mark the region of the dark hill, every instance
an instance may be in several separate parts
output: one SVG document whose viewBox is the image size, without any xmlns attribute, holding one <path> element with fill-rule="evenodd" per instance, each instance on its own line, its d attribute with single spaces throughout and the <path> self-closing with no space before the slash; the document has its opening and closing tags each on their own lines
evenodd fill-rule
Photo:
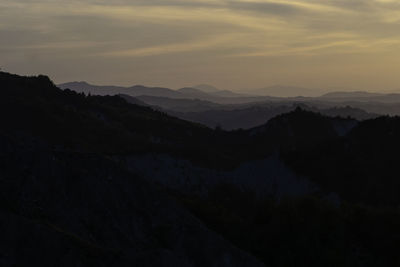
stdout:
<svg viewBox="0 0 400 267">
<path fill-rule="evenodd" d="M 255 259 L 234 247 L 219 236 L 207 229 L 204 225 L 164 192 L 153 185 L 126 171 L 113 161 L 100 155 L 82 153 L 60 152 L 53 151 L 40 141 L 28 137 L 0 135 L 0 229 L 1 233 L 0 248 L 2 252 L 0 262 L 4 266 L 172 266 L 264 266 Z"/>
<path fill-rule="evenodd" d="M 46 76 L 32 77 L 21 77 L 0 72 L 1 94 L 0 118 L 5 129 L 28 132 L 49 141 L 55 145 L 70 149 L 90 151 L 98 151 L 114 153 L 140 151 L 144 149 L 164 149 L 168 147 L 182 148 L 185 142 L 189 138 L 205 140 L 212 132 L 205 127 L 171 117 L 165 114 L 146 107 L 130 104 L 118 96 L 87 96 L 68 90 L 58 89 Z"/>
<path fill-rule="evenodd" d="M 400 120 L 396 117 L 383 117 L 359 122 L 353 119 L 327 116 L 300 108 L 274 117 L 261 126 L 246 130 L 225 131 L 218 127 L 212 129 L 167 115 L 151 108 L 129 103 L 119 96 L 91 96 L 57 88 L 46 76 L 24 77 L 0 72 L 0 209 L 0 266 L 263 266 L 254 256 L 268 266 L 398 266 L 399 222 L 399 181 L 397 173 L 397 154 L 400 148 Z M 278 186 L 289 188 L 301 185 L 300 180 L 315 188 L 296 195 L 277 194 Z M 259 188 L 257 192 L 241 186 L 247 181 Z M 145 175 L 156 174 L 165 183 L 159 183 Z M 166 170 L 175 170 L 163 177 Z"/>
<path fill-rule="evenodd" d="M 398 165 L 397 160 L 398 151 L 400 151 L 400 117 L 382 117 L 361 122 L 345 136 L 296 153 L 292 154 L 288 162 L 297 170 L 301 173 L 310 177 L 319 184 L 323 186 L 326 190 L 338 192 L 348 201 L 376 206 L 398 206 L 400 203 L 400 198 L 398 193 L 400 189 L 400 181 L 397 174 Z"/>
<path fill-rule="evenodd" d="M 296 149 L 297 150 L 310 147 L 328 140 L 337 138 L 346 134 L 355 126 L 357 125 L 357 121 L 353 119 L 338 118 L 331 118 L 318 113 L 311 112 L 298 107 L 295 110 L 285 114 L 279 115 L 270 120 L 264 125 L 254 128 L 250 130 L 251 135 L 261 144 L 270 144 L 268 146 L 279 147 L 279 150 L 292 150 Z"/>
<path fill-rule="evenodd" d="M 2 234 L 0 241 L 0 266 L 252 266 L 264 266 L 259 261 L 235 247 L 210 230 L 162 189 L 128 170 L 113 157 L 117 154 L 158 151 L 185 154 L 184 151 L 198 151 L 194 146 L 202 147 L 212 134 L 211 130 L 205 127 L 177 119 L 145 107 L 129 104 L 120 97 L 87 96 L 68 90 L 58 89 L 46 76 L 28 77 L 0 73 L 0 124 L 0 230 Z"/>
</svg>

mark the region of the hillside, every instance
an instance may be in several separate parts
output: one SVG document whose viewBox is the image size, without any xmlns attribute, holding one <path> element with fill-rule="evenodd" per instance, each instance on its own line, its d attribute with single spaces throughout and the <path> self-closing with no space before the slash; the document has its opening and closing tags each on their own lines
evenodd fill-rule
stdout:
<svg viewBox="0 0 400 267">
<path fill-rule="evenodd" d="M 331 117 L 299 107 L 271 118 L 260 125 L 246 130 L 226 131 L 218 127 L 212 129 L 202 125 L 179 119 L 148 107 L 130 103 L 118 96 L 93 96 L 57 88 L 47 76 L 26 77 L 0 72 L 0 184 L 0 228 L 2 232 L 0 263 L 5 266 L 133 266 L 311 266 L 397 266 L 400 259 L 398 251 L 400 221 L 396 156 L 399 147 L 400 121 L 398 117 L 381 117 L 359 121 L 351 118 Z"/>
</svg>

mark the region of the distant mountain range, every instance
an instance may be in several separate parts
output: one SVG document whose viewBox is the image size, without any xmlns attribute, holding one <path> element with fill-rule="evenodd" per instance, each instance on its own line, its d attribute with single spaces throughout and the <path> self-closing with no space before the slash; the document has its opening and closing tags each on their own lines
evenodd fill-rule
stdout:
<svg viewBox="0 0 400 267">
<path fill-rule="evenodd" d="M 212 128 L 218 126 L 228 130 L 254 127 L 279 114 L 290 111 L 299 105 L 306 109 L 333 116 L 351 117 L 361 120 L 375 118 L 379 114 L 400 115 L 400 94 L 392 94 L 374 93 L 362 91 L 344 92 L 346 91 L 331 92 L 318 97 L 286 97 L 250 96 L 219 89 L 209 85 L 200 85 L 192 87 L 187 87 L 176 90 L 160 87 L 147 87 L 138 85 L 130 87 L 106 86 L 98 86 L 89 84 L 85 82 L 73 82 L 60 85 L 61 88 L 67 88 L 87 94 L 101 95 L 118 94 L 129 102 L 144 106 L 150 106 L 174 116 L 187 120 L 204 124 Z M 272 93 L 285 92 L 293 95 L 297 92 L 303 92 L 308 89 L 297 87 L 288 87 L 277 86 L 269 88 L 262 93 Z"/>
<path fill-rule="evenodd" d="M 70 82 L 57 85 L 62 89 L 69 89 L 87 94 L 100 95 L 109 95 L 124 94 L 134 96 L 142 96 L 140 95 L 163 97 L 182 98 L 213 99 L 235 97 L 253 97 L 255 96 L 237 93 L 227 90 L 221 90 L 209 85 L 199 85 L 191 87 L 186 87 L 176 90 L 160 87 L 148 87 L 140 85 L 130 86 L 132 87 L 112 86 L 105 86 L 93 85 L 86 82 Z"/>
<path fill-rule="evenodd" d="M 133 97 L 125 94 L 118 95 L 126 100 L 130 103 L 142 105 L 148 105 L 161 108 L 165 110 L 177 111 L 182 112 L 196 112 L 215 109 L 221 108 L 225 106 L 220 104 L 204 100 L 196 99 L 179 99 L 163 97 L 149 96 L 144 95 L 144 96 Z"/>
<path fill-rule="evenodd" d="M 385 94 L 378 93 L 374 93 L 363 91 L 353 91 L 349 92 L 343 91 L 339 91 L 335 92 L 332 92 L 325 94 L 320 97 L 325 98 L 372 98 L 384 96 Z"/>
<path fill-rule="evenodd" d="M 331 101 L 346 101 L 367 102 L 390 103 L 400 103 L 400 94 L 398 93 L 392 93 L 388 94 L 380 93 L 374 93 L 362 91 L 356 91 L 352 92 L 334 92 L 326 94 L 321 97 L 321 99 L 323 99 Z"/>
<path fill-rule="evenodd" d="M 378 117 L 378 114 L 367 112 L 359 108 L 355 108 L 348 106 L 324 106 L 314 107 L 313 103 L 289 102 L 266 103 L 262 104 L 252 103 L 247 104 L 223 105 L 207 101 L 195 99 L 175 99 L 160 97 L 145 96 L 133 97 L 126 95 L 119 95 L 130 103 L 142 105 L 149 105 L 156 109 L 162 110 L 170 115 L 178 117 L 187 120 L 200 123 L 212 128 L 217 127 L 227 130 L 246 129 L 258 126 L 269 120 L 275 116 L 292 111 L 297 107 L 334 117 L 339 116 L 345 118 L 349 117 L 360 120 L 364 120 Z"/>
<path fill-rule="evenodd" d="M 339 102 L 345 103 L 358 102 L 363 103 L 367 102 L 388 103 L 400 103 L 400 94 L 396 93 L 377 93 L 362 91 L 340 91 L 330 92 L 320 96 L 318 90 L 299 87 L 283 86 L 273 86 L 259 89 L 247 90 L 243 93 L 239 93 L 228 90 L 221 90 L 210 85 L 199 85 L 191 87 L 187 87 L 176 90 L 162 87 L 149 87 L 138 85 L 129 87 L 115 86 L 105 86 L 93 85 L 86 82 L 70 82 L 57 85 L 62 89 L 69 89 L 87 94 L 98 95 L 116 95 L 121 94 L 135 97 L 142 96 L 161 97 L 175 99 L 195 99 L 213 102 L 219 104 L 240 104 L 271 101 L 279 102 L 308 101 Z"/>
<path fill-rule="evenodd" d="M 187 87 L 176 90 L 160 87 L 146 87 L 141 85 L 137 85 L 129 87 L 115 86 L 103 86 L 93 85 L 86 82 L 70 82 L 57 85 L 62 89 L 69 89 L 87 94 L 98 95 L 116 95 L 121 94 L 135 97 L 140 96 L 167 97 L 177 99 L 199 99 L 222 104 L 235 104 L 252 102 L 273 99 L 269 97 L 252 96 L 243 94 L 236 93 L 226 90 L 220 90 L 210 86 L 200 86 L 204 90 L 192 87 Z"/>
<path fill-rule="evenodd" d="M 200 90 L 204 92 L 213 94 L 214 96 L 227 97 L 249 97 L 254 96 L 254 95 L 243 93 L 234 92 L 229 90 L 222 90 L 215 87 L 211 85 L 203 84 L 199 85 L 197 85 L 192 87 Z"/>
<path fill-rule="evenodd" d="M 266 96 L 281 97 L 296 97 L 300 96 L 307 97 L 316 97 L 320 95 L 322 90 L 299 87 L 291 86 L 277 85 L 273 85 L 275 86 L 271 86 L 262 88 L 254 89 L 243 90 L 241 91 L 252 95 Z"/>
<path fill-rule="evenodd" d="M 150 266 L 161 267 L 174 266 L 269 267 L 288 266 L 310 267 L 331 266 L 398 266 L 400 234 L 398 155 L 400 148 L 400 117 L 385 116 L 364 120 L 336 117 L 337 113 L 361 112 L 353 108 L 329 108 L 339 103 L 316 99 L 314 103 L 320 105 L 315 109 L 298 102 L 293 110 L 274 116 L 256 127 L 234 131 L 225 131 L 219 127 L 212 129 L 201 124 L 183 120 L 143 105 L 143 97 L 86 95 L 67 89 L 61 90 L 46 76 L 26 77 L 0 72 L 0 228 L 1 266 Z M 179 105 L 214 105 L 203 100 L 183 99 L 166 100 L 162 97 L 146 96 L 172 105 L 174 100 Z M 235 111 L 238 105 L 215 104 L 231 109 L 236 120 L 248 120 Z M 272 107 L 283 106 L 301 98 L 266 103 Z M 391 106 L 395 104 L 356 102 L 365 106 Z M 251 103 L 241 106 L 256 109 L 261 107 Z M 327 106 L 332 117 L 321 114 Z"/>
<path fill-rule="evenodd" d="M 183 98 L 186 96 L 182 93 L 171 89 L 159 87 L 146 87 L 141 85 L 137 85 L 129 87 L 115 86 L 105 86 L 93 85 L 86 82 L 70 82 L 57 85 L 62 89 L 69 89 L 73 90 L 77 92 L 82 92 L 86 94 L 99 95 L 110 95 L 125 94 L 133 96 L 147 95 L 165 97 L 179 98 Z"/>
</svg>

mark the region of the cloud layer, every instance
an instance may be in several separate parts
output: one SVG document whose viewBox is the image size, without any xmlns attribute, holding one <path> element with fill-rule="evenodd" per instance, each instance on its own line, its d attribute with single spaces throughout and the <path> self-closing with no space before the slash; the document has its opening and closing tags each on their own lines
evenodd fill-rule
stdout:
<svg viewBox="0 0 400 267">
<path fill-rule="evenodd" d="M 0 65 L 3 69 L 20 73 L 49 73 L 57 82 L 80 79 L 100 83 L 128 84 L 137 83 L 178 87 L 205 82 L 232 89 L 263 86 L 277 83 L 316 87 L 338 86 L 380 90 L 396 88 L 400 80 L 397 70 L 400 66 L 400 2 L 389 0 L 297 0 L 291 1 L 269 0 L 130 0 L 105 1 L 101 0 L 66 1 L 56 0 L 1 0 L 0 5 Z"/>
</svg>

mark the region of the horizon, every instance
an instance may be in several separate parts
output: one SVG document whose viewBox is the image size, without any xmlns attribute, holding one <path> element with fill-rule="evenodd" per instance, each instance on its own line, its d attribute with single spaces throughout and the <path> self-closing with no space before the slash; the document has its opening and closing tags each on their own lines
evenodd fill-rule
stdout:
<svg viewBox="0 0 400 267">
<path fill-rule="evenodd" d="M 231 91 L 237 93 L 242 93 L 244 94 L 250 90 L 259 90 L 273 88 L 280 88 L 278 87 L 287 88 L 292 88 L 309 90 L 317 94 L 317 95 L 322 94 L 321 95 L 329 93 L 342 92 L 354 92 L 379 93 L 383 94 L 400 93 L 400 89 L 385 90 L 381 91 L 377 90 L 364 90 L 356 88 L 329 87 L 325 88 L 316 88 L 299 86 L 295 85 L 285 84 L 274 84 L 265 86 L 258 88 L 248 88 L 236 89 L 222 88 L 206 83 L 202 83 L 173 88 L 165 86 L 156 86 L 145 84 L 132 83 L 127 85 L 119 84 L 101 84 L 94 82 L 90 82 L 83 80 L 75 80 L 59 83 L 54 83 L 57 85 L 61 85 L 71 83 L 85 83 L 92 86 L 102 86 L 106 87 L 109 86 L 124 87 L 126 88 L 138 86 L 149 87 L 147 88 L 157 87 L 169 89 L 174 90 L 179 90 L 183 88 L 193 88 L 198 89 L 207 93 L 207 92 L 196 87 L 203 86 L 210 86 L 222 91 Z"/>
<path fill-rule="evenodd" d="M 278 84 L 315 89 L 336 87 L 354 90 L 380 92 L 397 90 L 400 79 L 396 71 L 400 66 L 400 36 L 398 29 L 400 3 L 391 0 L 335 1 L 300 0 L 291 2 L 278 0 L 260 1 L 197 0 L 131 1 L 122 0 L 111 3 L 103 0 L 67 1 L 49 1 L 5 0 L 0 3 L 0 33 L 3 38 L 0 44 L 1 67 L 13 73 L 26 74 L 44 73 L 52 78 L 57 84 L 77 80 L 84 80 L 90 83 L 127 85 L 136 84 L 172 88 L 179 88 L 204 83 L 213 85 L 218 88 L 236 91 L 243 89 L 262 88 Z"/>
<path fill-rule="evenodd" d="M 269 96 L 286 98 L 289 97 L 311 97 L 311 98 L 323 96 L 332 93 L 366 93 L 387 95 L 394 94 L 400 94 L 400 89 L 376 90 L 366 90 L 355 88 L 334 87 L 320 88 L 305 87 L 286 84 L 274 84 L 258 88 L 230 89 L 222 88 L 206 83 L 202 83 L 174 88 L 166 86 L 162 86 L 133 83 L 125 85 L 123 84 L 104 84 L 82 80 L 74 80 L 58 83 L 51 77 L 44 73 L 30 74 L 13 73 L 0 68 L 0 72 L 31 77 L 41 75 L 47 76 L 56 86 L 60 86 L 64 88 L 65 85 L 71 83 L 84 83 L 91 86 L 102 87 L 114 87 L 129 88 L 134 87 L 157 88 L 163 88 L 176 91 L 186 88 L 193 88 L 201 91 L 207 94 L 211 93 L 203 89 L 199 86 L 209 86 L 221 91 L 228 91 L 250 96 Z M 255 93 L 255 91 L 263 92 L 261 90 L 276 89 L 278 88 L 293 89 L 295 90 L 281 94 L 277 93 L 267 94 L 260 93 L 260 94 Z M 307 91 L 296 91 L 302 89 Z"/>
</svg>

